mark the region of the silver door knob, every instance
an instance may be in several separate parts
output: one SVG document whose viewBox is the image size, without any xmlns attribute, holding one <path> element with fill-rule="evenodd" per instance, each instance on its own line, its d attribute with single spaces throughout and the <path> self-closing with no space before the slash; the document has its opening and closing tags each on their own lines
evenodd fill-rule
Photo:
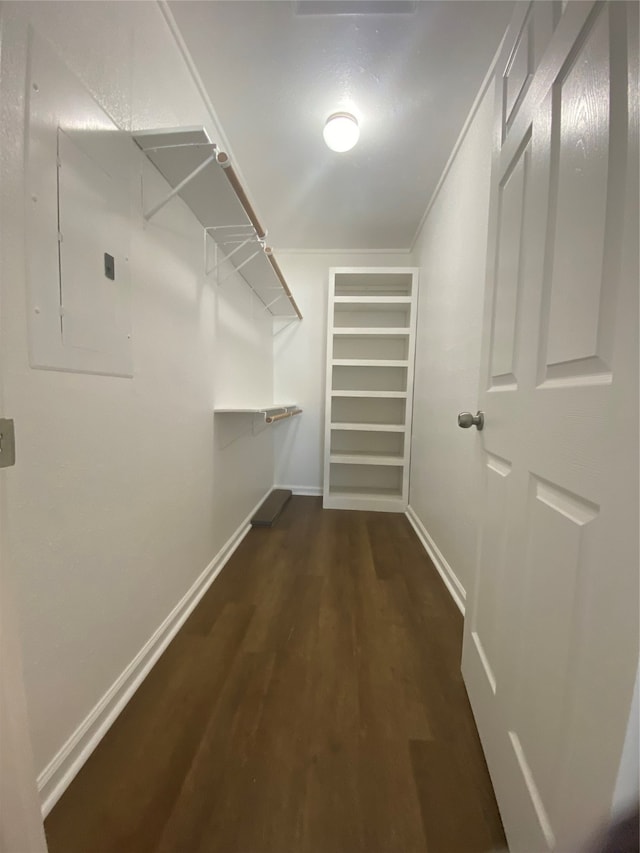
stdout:
<svg viewBox="0 0 640 853">
<path fill-rule="evenodd" d="M 463 412 L 458 415 L 458 426 L 464 429 L 467 429 L 474 425 L 480 432 L 484 426 L 484 413 L 479 410 L 475 416 L 469 412 Z"/>
</svg>

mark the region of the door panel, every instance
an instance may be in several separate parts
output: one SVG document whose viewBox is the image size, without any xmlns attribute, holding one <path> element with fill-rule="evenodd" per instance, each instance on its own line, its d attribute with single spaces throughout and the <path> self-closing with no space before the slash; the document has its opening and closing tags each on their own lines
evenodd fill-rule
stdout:
<svg viewBox="0 0 640 853">
<path fill-rule="evenodd" d="M 517 2 L 511 27 L 512 38 L 507 46 L 506 58 L 503 64 L 504 71 L 501 75 L 497 103 L 501 104 L 501 139 L 506 139 L 534 79 L 534 73 L 548 44 L 554 29 L 561 15 L 561 10 L 556 0 L 548 2 Z"/>
<path fill-rule="evenodd" d="M 546 338 L 546 378 L 569 378 L 577 376 L 607 374 L 608 366 L 601 353 L 600 319 L 602 302 L 611 299 L 611 293 L 603 288 L 603 261 L 607 231 L 606 227 L 608 172 L 610 89 L 609 58 L 609 29 L 607 16 L 601 14 L 578 51 L 565 77 L 558 81 L 553 102 L 551 153 L 554 188 L 549 219 L 555 218 L 555 233 L 550 247 L 551 261 Z"/>
<path fill-rule="evenodd" d="M 503 635 L 502 615 L 505 603 L 502 599 L 506 567 L 507 530 L 503 522 L 509 503 L 511 464 L 506 460 L 491 454 L 487 454 L 485 475 L 486 513 L 484 521 L 481 555 L 481 570 L 486 580 L 476 599 L 473 617 L 472 636 L 491 689 L 495 693 L 498 679 L 501 675 L 501 654 Z"/>
<path fill-rule="evenodd" d="M 571 686 L 570 656 L 576 637 L 576 618 L 578 614 L 583 565 L 579 555 L 589 547 L 590 526 L 597 517 L 598 508 L 552 484 L 532 476 L 530 482 L 526 526 L 526 551 L 524 571 L 524 602 L 521 626 L 521 651 L 516 669 L 517 695 L 514 719 L 518 721 L 518 734 L 523 754 L 527 756 L 532 775 L 536 781 L 543 802 L 553 803 L 562 733 L 562 709 L 566 703 L 566 694 Z"/>
<path fill-rule="evenodd" d="M 493 327 L 492 334 L 491 387 L 513 390 L 518 386 L 515 372 L 516 336 L 521 290 L 521 252 L 524 211 L 529 172 L 529 148 L 528 143 L 517 155 L 500 188 L 499 203 L 499 233 L 497 275 L 495 289 Z"/>
<path fill-rule="evenodd" d="M 476 583 L 468 603 L 463 655 L 463 671 L 512 852 L 574 849 L 609 814 L 638 659 L 638 335 L 637 91 L 628 83 L 636 56 L 637 8 L 629 2 L 568 4 L 561 17 L 553 4 L 533 3 L 527 10 L 517 9 L 496 82 L 501 100 L 497 109 L 480 398 L 485 417 L 481 471 L 483 513 L 480 526 Z M 524 43 L 529 46 L 529 81 L 520 95 L 510 94 L 504 80 L 522 80 Z"/>
<path fill-rule="evenodd" d="M 505 69 L 503 86 L 505 131 L 511 123 L 516 105 L 521 101 L 530 83 L 534 66 L 533 47 L 533 25 L 534 15 L 532 14 L 533 4 L 529 3 L 525 12 L 523 20 L 514 44 L 510 58 Z"/>
</svg>

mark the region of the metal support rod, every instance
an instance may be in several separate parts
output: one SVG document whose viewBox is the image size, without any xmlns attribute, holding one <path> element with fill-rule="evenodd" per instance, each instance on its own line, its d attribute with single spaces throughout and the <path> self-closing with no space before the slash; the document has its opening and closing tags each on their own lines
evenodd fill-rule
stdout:
<svg viewBox="0 0 640 853">
<path fill-rule="evenodd" d="M 271 307 L 281 299 L 286 296 L 284 295 L 286 294 L 280 293 L 277 297 L 267 304 L 265 304 L 265 310 L 270 310 Z"/>
<path fill-rule="evenodd" d="M 229 277 L 235 272 L 239 272 L 242 268 L 254 258 L 262 251 L 262 247 L 259 248 L 247 258 L 243 261 L 223 278 L 222 281 L 218 281 L 218 285 L 222 284 Z"/>
<path fill-rule="evenodd" d="M 214 152 L 189 174 L 159 203 L 144 215 L 145 220 L 149 220 L 186 186 L 191 181 L 211 163 L 216 161 L 216 153 Z"/>
<path fill-rule="evenodd" d="M 208 147 L 212 147 L 214 151 L 218 150 L 216 144 L 212 142 L 201 142 L 197 143 L 182 143 L 163 145 L 146 147 L 142 147 L 142 151 L 146 154 L 147 152 L 171 149 L 182 148 Z"/>
<path fill-rule="evenodd" d="M 253 237 L 249 237 L 237 246 L 228 254 L 214 265 L 214 267 L 208 271 L 208 275 L 216 271 L 223 264 L 225 260 L 229 260 L 232 256 L 240 250 L 254 239 Z"/>
<path fill-rule="evenodd" d="M 230 244 L 234 244 L 245 239 L 253 240 L 257 240 L 256 234 L 239 233 L 241 234 L 217 235 L 213 235 L 213 239 L 220 245 L 222 246 Z"/>
<path fill-rule="evenodd" d="M 208 245 L 208 235 L 206 229 L 203 232 L 203 263 L 205 276 L 207 276 L 211 273 L 208 269 L 208 260 L 209 256 Z"/>
<path fill-rule="evenodd" d="M 295 316 L 286 323 L 274 332 L 274 336 L 280 334 L 286 330 L 290 326 L 298 321 L 297 315 Z M 279 317 L 274 317 L 275 320 L 282 319 Z"/>
<path fill-rule="evenodd" d="M 245 237 L 239 237 L 234 239 L 225 239 L 218 242 L 216 239 L 216 243 L 222 248 L 228 246 L 236 246 L 237 244 L 245 241 Z M 252 241 L 256 239 L 253 235 L 247 240 Z"/>
<path fill-rule="evenodd" d="M 255 232 L 255 227 L 251 224 L 240 224 L 236 225 L 226 225 L 208 226 L 204 229 L 207 231 L 214 231 L 227 229 L 238 228 L 244 228 L 251 229 L 252 232 Z"/>
</svg>

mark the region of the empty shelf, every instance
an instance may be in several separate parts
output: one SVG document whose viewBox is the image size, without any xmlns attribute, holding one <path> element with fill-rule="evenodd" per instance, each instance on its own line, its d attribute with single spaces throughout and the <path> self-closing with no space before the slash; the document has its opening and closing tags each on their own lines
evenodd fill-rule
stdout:
<svg viewBox="0 0 640 853">
<path fill-rule="evenodd" d="M 334 326 L 333 332 L 334 336 L 374 336 L 378 337 L 387 336 L 410 336 L 411 329 L 404 327 L 390 328 L 392 327 L 342 327 Z"/>
<path fill-rule="evenodd" d="M 324 494 L 323 507 L 327 509 L 346 510 L 365 510 L 379 512 L 403 513 L 406 509 L 406 502 L 402 496 L 392 491 L 388 494 L 371 492 L 354 489 L 354 491 L 336 491 L 330 490 Z"/>
<path fill-rule="evenodd" d="M 342 486 L 330 486 L 329 494 L 333 496 L 339 496 L 375 498 L 386 499 L 390 497 L 396 497 L 400 500 L 402 497 L 401 490 L 394 488 L 370 488 L 358 486 L 354 487 Z"/>
<path fill-rule="evenodd" d="M 403 456 L 372 454 L 364 452 L 352 452 L 350 453 L 330 453 L 330 462 L 337 464 L 351 464 L 368 465 L 389 466 L 402 467 L 404 463 Z"/>
<path fill-rule="evenodd" d="M 331 397 L 364 398 L 377 398 L 400 399 L 406 399 L 408 395 L 407 391 L 385 391 L 341 390 L 331 390 Z"/>
<path fill-rule="evenodd" d="M 404 433 L 407 429 L 406 425 L 398 424 L 352 423 L 340 423 L 336 422 L 329 425 L 332 430 L 354 430 L 378 432 L 399 432 Z"/>
<path fill-rule="evenodd" d="M 241 408 L 229 407 L 214 408 L 214 414 L 226 414 L 235 415 L 242 414 L 261 415 L 264 417 L 265 423 L 269 424 L 298 415 L 302 413 L 302 409 L 294 404 L 286 404 L 282 405 L 270 405 L 262 407 Z"/>
<path fill-rule="evenodd" d="M 334 366 L 349 366 L 354 367 L 358 366 L 369 367 L 408 367 L 409 363 L 408 360 L 392 360 L 370 359 L 352 359 L 341 358 L 337 359 L 333 359 L 331 363 Z"/>
<path fill-rule="evenodd" d="M 382 305 L 387 306 L 396 304 L 405 305 L 411 305 L 413 298 L 410 296 L 360 296 L 355 295 L 351 296 L 334 296 L 334 303 L 350 303 L 364 305 Z"/>
<path fill-rule="evenodd" d="M 258 414 L 275 412 L 297 408 L 297 404 L 269 404 L 269 405 L 254 407 L 214 407 L 214 414 L 236 414 L 249 413 Z"/>
<path fill-rule="evenodd" d="M 369 297 L 382 296 L 398 297 L 403 296 L 411 296 L 413 292 L 413 274 L 410 268 L 403 269 L 395 268 L 360 269 L 334 268 L 334 293 L 335 297 L 348 296 L 365 296 Z"/>
</svg>

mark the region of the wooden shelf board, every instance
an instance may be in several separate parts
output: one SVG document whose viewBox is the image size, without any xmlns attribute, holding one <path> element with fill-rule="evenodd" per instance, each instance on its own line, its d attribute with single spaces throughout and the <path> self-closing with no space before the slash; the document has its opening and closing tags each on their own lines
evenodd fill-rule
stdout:
<svg viewBox="0 0 640 853">
<path fill-rule="evenodd" d="M 404 513 L 408 506 L 402 496 L 394 495 L 371 494 L 359 492 L 350 494 L 342 493 L 325 493 L 323 497 L 323 507 L 326 509 L 385 512 L 394 513 Z"/>
<path fill-rule="evenodd" d="M 401 490 L 396 488 L 379 488 L 356 486 L 352 487 L 342 486 L 330 486 L 329 491 L 330 496 L 339 496 L 344 495 L 352 498 L 359 497 L 386 500 L 391 497 L 401 500 L 402 496 Z"/>
<path fill-rule="evenodd" d="M 356 452 L 348 452 L 334 453 L 330 454 L 330 463 L 335 464 L 375 465 L 382 466 L 404 467 L 404 456 L 387 455 L 367 453 L 366 451 L 358 451 Z"/>
<path fill-rule="evenodd" d="M 413 297 L 400 295 L 396 296 L 357 296 L 334 296 L 334 303 L 341 305 L 343 304 L 366 305 L 383 305 L 387 306 L 396 304 L 406 306 L 410 305 Z"/>
<path fill-rule="evenodd" d="M 374 432 L 394 432 L 405 433 L 407 429 L 406 425 L 386 424 L 356 423 L 335 422 L 330 424 L 331 430 L 363 431 Z"/>
<path fill-rule="evenodd" d="M 406 337 L 410 335 L 410 329 L 406 327 L 333 327 L 333 336 L 344 336 L 355 337 L 359 336 L 382 337 L 390 336 L 399 337 Z"/>
<path fill-rule="evenodd" d="M 284 404 L 274 404 L 273 403 L 260 407 L 214 407 L 214 414 L 260 414 L 265 412 L 297 408 L 297 404 L 290 403 Z"/>
<path fill-rule="evenodd" d="M 407 399 L 407 391 L 374 391 L 352 390 L 331 390 L 331 397 L 358 398 L 373 398 L 396 399 Z"/>
<path fill-rule="evenodd" d="M 366 367 L 402 367 L 407 368 L 409 364 L 408 360 L 391 360 L 369 359 L 333 359 L 331 363 L 333 366 Z"/>
</svg>

